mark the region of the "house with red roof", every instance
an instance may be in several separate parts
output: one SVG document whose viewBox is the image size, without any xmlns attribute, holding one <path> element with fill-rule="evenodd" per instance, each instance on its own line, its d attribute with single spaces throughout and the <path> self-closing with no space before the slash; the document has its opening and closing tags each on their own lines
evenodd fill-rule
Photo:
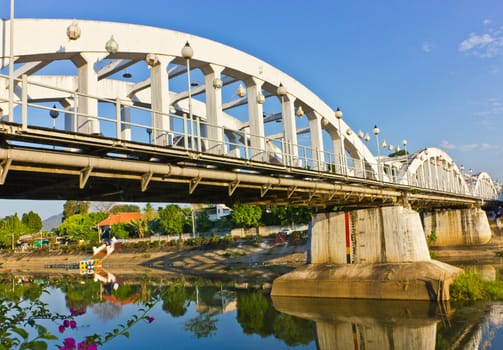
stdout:
<svg viewBox="0 0 503 350">
<path fill-rule="evenodd" d="M 126 224 L 134 220 L 140 220 L 141 218 L 141 213 L 139 212 L 122 212 L 124 213 L 119 213 L 110 215 L 109 217 L 102 221 L 97 224 L 97 226 L 100 233 L 102 230 L 112 226 L 119 223 L 123 223 Z"/>
</svg>

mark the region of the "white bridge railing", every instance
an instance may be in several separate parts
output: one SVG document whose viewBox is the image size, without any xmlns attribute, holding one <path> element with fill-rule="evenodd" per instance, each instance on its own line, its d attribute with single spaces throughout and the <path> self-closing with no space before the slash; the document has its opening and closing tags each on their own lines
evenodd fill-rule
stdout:
<svg viewBox="0 0 503 350">
<path fill-rule="evenodd" d="M 408 166 L 417 154 L 410 154 L 391 158 L 383 157 L 379 160 L 358 159 L 346 154 L 337 154 L 312 148 L 304 145 L 287 143 L 283 138 L 272 138 L 249 134 L 246 127 L 236 131 L 224 125 L 213 125 L 208 123 L 205 116 L 193 114 L 181 108 L 173 113 L 164 113 L 134 104 L 132 100 L 113 99 L 81 94 L 76 91 L 59 88 L 32 81 L 25 75 L 15 80 L 14 115 L 7 115 L 9 101 L 5 94 L 9 81 L 8 76 L 0 75 L 0 121 L 19 124 L 24 131 L 34 127 L 45 127 L 60 131 L 98 135 L 102 137 L 147 144 L 159 147 L 169 147 L 181 149 L 191 152 L 199 152 L 241 159 L 246 162 L 271 163 L 282 166 L 286 169 L 300 168 L 311 171 L 340 174 L 347 177 L 365 179 L 407 185 L 413 188 L 434 190 L 471 196 L 486 199 L 497 199 L 501 189 L 496 190 L 483 185 L 484 193 L 475 193 L 475 185 L 470 178 L 461 181 L 453 175 L 437 171 L 426 173 L 409 173 Z M 84 101 L 89 105 L 89 100 L 94 101 L 98 110 L 97 115 L 83 113 L 78 105 Z M 54 106 L 55 102 L 64 107 L 58 108 Z M 162 129 L 154 125 L 163 125 Z"/>
</svg>

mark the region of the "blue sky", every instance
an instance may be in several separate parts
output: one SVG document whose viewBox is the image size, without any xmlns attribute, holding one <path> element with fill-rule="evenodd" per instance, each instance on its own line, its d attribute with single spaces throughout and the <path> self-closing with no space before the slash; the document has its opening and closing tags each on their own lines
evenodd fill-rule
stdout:
<svg viewBox="0 0 503 350">
<path fill-rule="evenodd" d="M 105 1 L 83 0 L 70 2 L 61 0 L 17 0 L 15 8 L 15 17 L 58 18 L 76 18 L 127 22 L 167 28 L 199 35 L 242 50 L 266 61 L 292 76 L 309 88 L 331 106 L 343 108 L 345 121 L 355 130 L 370 132 L 375 123 L 381 128 L 381 137 L 395 145 L 407 138 L 411 152 L 431 145 L 442 148 L 459 164 L 477 171 L 487 171 L 495 179 L 503 180 L 503 2 L 498 0 L 442 0 L 393 1 L 253 0 L 230 1 L 188 0 L 181 1 L 159 0 L 142 1 L 110 0 Z M 1 201 L 0 217 L 32 210 L 39 212 L 43 218 L 61 211 L 63 202 L 25 202 Z M 9 0 L 0 0 L 0 17 L 9 17 Z M 376 152 L 371 142 L 370 150 Z"/>
</svg>

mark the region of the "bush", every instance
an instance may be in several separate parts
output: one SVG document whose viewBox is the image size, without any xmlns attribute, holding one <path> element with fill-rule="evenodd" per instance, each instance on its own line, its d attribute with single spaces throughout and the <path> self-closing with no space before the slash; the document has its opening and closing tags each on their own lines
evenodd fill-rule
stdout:
<svg viewBox="0 0 503 350">
<path fill-rule="evenodd" d="M 457 277 L 450 287 L 450 292 L 452 300 L 463 301 L 490 300 L 503 300 L 503 281 L 486 281 L 482 279 L 482 275 L 477 273 L 466 273 Z"/>
</svg>

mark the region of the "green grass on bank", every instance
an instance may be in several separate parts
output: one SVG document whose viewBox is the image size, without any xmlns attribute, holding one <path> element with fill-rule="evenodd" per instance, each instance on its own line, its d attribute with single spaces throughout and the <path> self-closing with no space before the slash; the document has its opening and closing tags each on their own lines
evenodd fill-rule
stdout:
<svg viewBox="0 0 503 350">
<path fill-rule="evenodd" d="M 460 301 L 495 300 L 503 300 L 503 281 L 495 280 L 497 281 L 491 281 L 483 280 L 482 275 L 478 273 L 464 273 L 455 279 L 453 283 L 450 287 L 450 292 L 451 300 Z"/>
</svg>

